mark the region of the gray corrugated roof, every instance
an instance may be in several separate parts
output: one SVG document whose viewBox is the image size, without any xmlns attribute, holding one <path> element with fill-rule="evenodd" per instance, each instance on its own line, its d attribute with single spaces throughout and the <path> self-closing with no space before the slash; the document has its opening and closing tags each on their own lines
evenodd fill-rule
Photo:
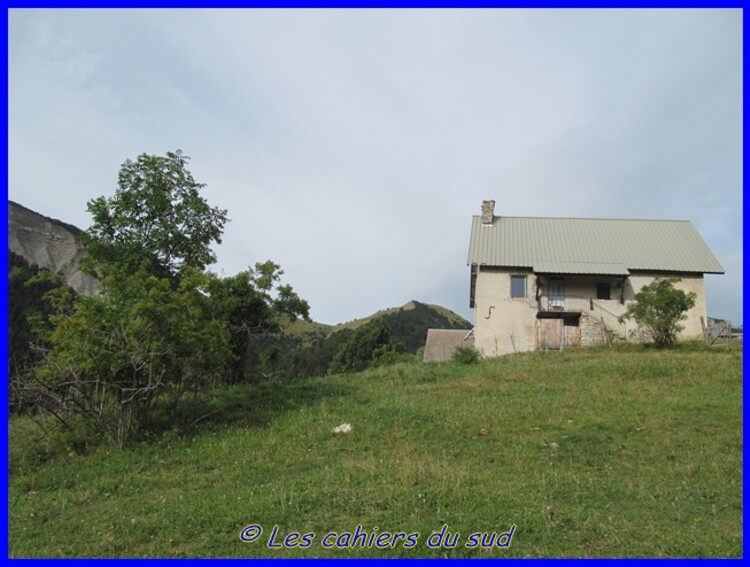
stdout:
<svg viewBox="0 0 750 567">
<path fill-rule="evenodd" d="M 493 225 L 483 225 L 480 216 L 473 216 L 468 264 L 529 268 L 546 263 L 601 264 L 620 264 L 628 270 L 645 270 L 714 273 L 724 273 L 723 268 L 690 221 L 508 217 L 495 217 Z"/>
</svg>

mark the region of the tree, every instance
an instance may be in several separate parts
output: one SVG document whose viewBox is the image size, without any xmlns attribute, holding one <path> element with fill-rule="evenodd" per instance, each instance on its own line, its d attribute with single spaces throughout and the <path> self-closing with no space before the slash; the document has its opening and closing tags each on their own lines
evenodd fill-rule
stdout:
<svg viewBox="0 0 750 567">
<path fill-rule="evenodd" d="M 30 376 L 34 370 L 44 359 L 44 353 L 50 346 L 40 336 L 49 325 L 49 318 L 53 313 L 53 306 L 45 297 L 59 297 L 62 303 L 68 306 L 77 295 L 73 289 L 65 285 L 61 276 L 29 264 L 25 259 L 10 251 L 9 288 L 9 347 L 10 409 L 14 411 L 33 409 L 34 405 L 24 393 L 28 385 Z M 63 307 L 63 312 L 70 315 L 71 309 Z"/>
<path fill-rule="evenodd" d="M 88 201 L 87 208 L 93 219 L 93 225 L 81 236 L 90 260 L 87 268 L 96 276 L 101 276 L 101 268 L 113 263 L 134 270 L 145 268 L 156 275 L 174 277 L 184 265 L 202 269 L 216 261 L 211 247 L 212 243 L 220 244 L 222 232 L 227 220 L 226 211 L 209 205 L 199 193 L 206 185 L 196 182 L 186 168 L 189 158 L 178 150 L 162 156 L 142 154 L 134 161 L 126 160 L 120 169 L 116 193 L 112 198 L 101 197 Z"/>
<path fill-rule="evenodd" d="M 37 407 L 47 410 L 71 430 L 76 417 L 81 418 L 98 434 L 105 435 L 121 448 L 148 423 L 154 401 L 163 394 L 170 398 L 174 409 L 185 393 L 192 391 L 196 395 L 204 387 L 222 378 L 225 361 L 229 359 L 229 338 L 224 322 L 211 316 L 208 299 L 200 291 L 205 275 L 198 271 L 187 272 L 175 289 L 167 279 L 148 274 L 144 269 L 135 273 L 110 269 L 108 276 L 100 282 L 103 295 L 96 297 L 82 297 L 73 304 L 71 316 L 61 312 L 50 316 L 51 327 L 44 338 L 51 347 L 26 389 L 26 397 L 32 399 Z"/>
<path fill-rule="evenodd" d="M 155 400 L 165 397 L 171 401 L 173 417 L 184 395 L 191 392 L 194 400 L 205 387 L 223 381 L 242 358 L 250 335 L 277 328 L 280 316 L 307 316 L 309 306 L 287 285 L 280 285 L 281 267 L 269 261 L 233 277 L 222 279 L 204 269 L 216 259 L 210 245 L 220 243 L 227 212 L 208 205 L 199 192 L 203 188 L 186 169 L 187 158 L 178 151 L 162 157 L 143 154 L 134 162 L 127 159 L 120 171 L 117 193 L 111 199 L 101 197 L 87 203 L 94 222 L 84 236 L 86 270 L 99 278 L 100 294 L 73 301 L 58 288 L 46 294 L 54 308 L 47 326 L 39 325 L 39 339 L 49 346 L 43 362 L 21 386 L 26 399 L 72 429 L 73 422 L 81 418 L 122 447 L 148 423 Z"/>
<path fill-rule="evenodd" d="M 643 287 L 635 296 L 635 302 L 627 307 L 627 311 L 619 320 L 634 319 L 639 326 L 644 329 L 658 347 L 671 347 L 674 343 L 678 334 L 685 328 L 679 323 L 686 318 L 686 312 L 695 306 L 697 295 L 693 292 L 686 293 L 682 290 L 675 288 L 675 284 L 681 281 L 680 278 L 658 278 L 651 283 Z"/>
<path fill-rule="evenodd" d="M 375 320 L 357 329 L 339 349 L 332 361 L 327 372 L 331 374 L 357 372 L 364 370 L 379 361 L 385 361 L 390 358 L 390 353 L 403 351 L 402 347 L 391 342 L 391 335 L 390 328 L 380 320 Z"/>
<path fill-rule="evenodd" d="M 319 337 L 315 339 L 308 345 L 298 345 L 286 360 L 287 364 L 286 372 L 289 377 L 307 377 L 322 376 L 326 374 L 336 354 L 342 346 L 355 331 L 345 327 L 327 337 Z"/>
<path fill-rule="evenodd" d="M 290 318 L 301 317 L 309 320 L 309 304 L 298 296 L 289 285 L 278 285 L 283 272 L 280 266 L 269 260 L 262 263 L 256 263 L 254 268 L 224 279 L 212 278 L 207 288 L 215 315 L 227 322 L 230 338 L 232 359 L 226 379 L 229 382 L 239 382 L 244 378 L 246 363 L 251 342 L 256 337 L 279 331 L 281 320 L 285 317 Z"/>
<path fill-rule="evenodd" d="M 35 338 L 29 318 L 45 321 L 50 314 L 51 308 L 44 299 L 44 295 L 52 289 L 63 286 L 61 278 L 37 276 L 39 272 L 47 272 L 35 265 L 31 265 L 22 257 L 11 251 L 9 255 L 9 295 L 10 299 L 8 307 L 9 339 L 9 368 L 11 377 L 15 377 L 39 363 L 40 357 L 40 351 L 30 348 Z M 13 406 L 13 397 L 10 402 Z"/>
</svg>

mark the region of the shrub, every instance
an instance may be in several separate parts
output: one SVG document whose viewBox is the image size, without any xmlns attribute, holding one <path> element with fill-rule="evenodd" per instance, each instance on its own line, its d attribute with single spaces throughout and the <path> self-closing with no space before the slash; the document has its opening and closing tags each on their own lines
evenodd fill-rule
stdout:
<svg viewBox="0 0 750 567">
<path fill-rule="evenodd" d="M 452 360 L 460 364 L 465 364 L 465 365 L 478 363 L 480 356 L 479 351 L 473 347 L 467 347 L 461 346 L 456 348 L 453 355 Z"/>
<path fill-rule="evenodd" d="M 405 351 L 403 343 L 397 339 L 393 339 L 389 325 L 381 319 L 377 319 L 355 330 L 344 343 L 340 346 L 328 368 L 328 374 L 356 373 L 370 368 L 414 361 L 414 355 Z"/>
<path fill-rule="evenodd" d="M 362 371 L 369 367 L 377 356 L 384 356 L 386 351 L 390 349 L 391 337 L 389 327 L 380 321 L 376 320 L 357 329 L 339 349 L 333 359 L 328 370 L 329 374 L 350 373 Z"/>
</svg>

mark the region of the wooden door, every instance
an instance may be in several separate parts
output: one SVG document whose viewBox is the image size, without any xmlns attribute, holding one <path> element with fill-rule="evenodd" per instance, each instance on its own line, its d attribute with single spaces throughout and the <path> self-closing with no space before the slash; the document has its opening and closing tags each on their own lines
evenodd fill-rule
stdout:
<svg viewBox="0 0 750 567">
<path fill-rule="evenodd" d="M 573 324 L 573 322 L 566 320 L 563 329 L 564 337 L 563 348 L 566 348 L 580 346 L 581 342 L 581 330 L 579 324 Z"/>
<path fill-rule="evenodd" d="M 563 319 L 559 318 L 555 318 L 553 319 L 540 319 L 541 326 L 540 329 L 540 349 L 546 349 L 559 350 L 562 344 L 563 326 Z"/>
</svg>

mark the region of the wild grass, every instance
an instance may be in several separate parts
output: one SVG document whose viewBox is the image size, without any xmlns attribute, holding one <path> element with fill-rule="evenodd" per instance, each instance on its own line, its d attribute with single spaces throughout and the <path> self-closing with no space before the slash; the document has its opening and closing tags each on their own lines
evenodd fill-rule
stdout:
<svg viewBox="0 0 750 567">
<path fill-rule="evenodd" d="M 99 445 L 82 455 L 38 442 L 26 418 L 11 419 L 10 552 L 13 557 L 739 557 L 742 549 L 741 351 L 737 348 L 714 349 L 681 344 L 672 352 L 633 346 L 510 356 L 466 366 L 453 363 L 396 365 L 359 374 L 216 390 L 206 402 L 207 416 L 188 437 L 167 430 L 154 439 L 123 451 Z M 358 525 L 367 535 L 399 532 L 419 535 L 414 546 L 373 547 L 325 548 L 322 541 L 326 533 L 354 532 Z M 509 547 L 466 548 L 471 533 L 505 533 L 516 525 Z M 429 535 L 445 526 L 458 539 L 455 548 L 427 546 Z M 309 547 L 271 548 L 267 545 L 294 536 L 312 534 Z M 264 529 L 253 543 L 240 542 L 239 531 L 253 523 Z M 350 435 L 333 436 L 330 429 L 346 421 L 354 427 Z"/>
</svg>

